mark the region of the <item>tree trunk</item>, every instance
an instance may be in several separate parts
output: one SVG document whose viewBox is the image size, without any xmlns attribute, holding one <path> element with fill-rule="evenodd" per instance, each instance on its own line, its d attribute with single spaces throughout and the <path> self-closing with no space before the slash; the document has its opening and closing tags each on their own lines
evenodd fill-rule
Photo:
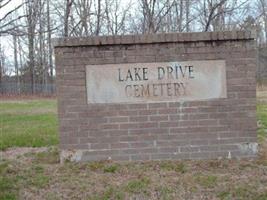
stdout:
<svg viewBox="0 0 267 200">
<path fill-rule="evenodd" d="M 73 3 L 73 0 L 66 0 L 66 7 L 64 21 L 64 37 L 68 37 L 69 35 L 69 18 L 71 10 L 71 7 Z"/>
<path fill-rule="evenodd" d="M 0 44 L 0 93 L 3 94 L 2 78 L 3 76 L 3 59 L 1 53 L 1 42 Z"/>
<path fill-rule="evenodd" d="M 53 52 L 52 48 L 51 31 L 51 27 L 50 23 L 51 25 L 50 16 L 50 0 L 47 0 L 47 24 L 48 40 L 48 65 L 50 72 L 50 83 L 53 83 L 53 65 L 52 56 Z"/>
<path fill-rule="evenodd" d="M 188 0 L 186 2 L 186 32 L 190 32 L 189 20 L 190 10 L 190 1 Z"/>
<path fill-rule="evenodd" d="M 96 31 L 95 35 L 98 36 L 100 32 L 100 25 L 101 11 L 101 0 L 98 0 L 98 4 L 97 17 L 97 24 Z"/>
<path fill-rule="evenodd" d="M 35 92 L 35 72 L 34 65 L 35 67 L 34 56 L 34 35 L 31 30 L 29 32 L 28 38 L 29 42 L 28 46 L 29 52 L 29 63 L 30 75 L 31 89 L 31 93 L 34 94 Z M 32 28 L 28 28 L 30 29 Z"/>
<path fill-rule="evenodd" d="M 16 78 L 16 82 L 17 92 L 20 93 L 20 79 L 19 75 L 18 62 L 18 49 L 17 42 L 18 44 L 17 37 L 14 33 L 13 37 L 14 53 L 14 62 L 15 70 Z"/>
<path fill-rule="evenodd" d="M 184 8 L 183 4 L 183 0 L 180 0 L 179 9 L 179 21 L 178 28 L 179 32 L 182 32 L 182 28 L 183 16 L 183 9 L 184 11 L 183 6 Z"/>
</svg>

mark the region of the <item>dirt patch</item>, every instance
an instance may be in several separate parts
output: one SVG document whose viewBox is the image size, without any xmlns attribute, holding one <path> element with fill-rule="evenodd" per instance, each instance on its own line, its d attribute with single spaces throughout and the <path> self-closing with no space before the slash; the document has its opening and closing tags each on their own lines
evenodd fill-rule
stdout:
<svg viewBox="0 0 267 200">
<path fill-rule="evenodd" d="M 15 160 L 19 157 L 21 157 L 25 155 L 26 154 L 30 154 L 30 153 L 34 154 L 42 152 L 47 152 L 48 150 L 48 148 L 46 147 L 37 148 L 25 147 L 19 148 L 19 147 L 17 148 L 10 148 L 4 151 L 0 151 L 0 160 Z"/>
</svg>

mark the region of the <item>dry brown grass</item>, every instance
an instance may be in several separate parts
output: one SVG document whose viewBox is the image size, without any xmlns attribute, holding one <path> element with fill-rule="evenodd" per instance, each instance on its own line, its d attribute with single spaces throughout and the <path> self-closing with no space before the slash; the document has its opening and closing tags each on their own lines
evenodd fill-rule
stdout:
<svg viewBox="0 0 267 200">
<path fill-rule="evenodd" d="M 267 145 L 265 142 L 261 147 L 261 153 L 258 160 L 220 160 L 198 161 L 159 161 L 137 162 L 126 162 L 122 163 L 108 161 L 85 163 L 69 163 L 59 164 L 58 154 L 56 149 L 52 149 L 42 152 L 32 152 L 21 155 L 16 159 L 12 158 L 8 160 L 4 161 L 0 164 L 0 173 L 4 178 L 6 182 L 12 183 L 12 188 L 6 189 L 10 194 L 14 193 L 14 198 L 39 200 L 48 199 L 89 199 L 94 200 L 125 199 L 144 199 L 155 200 L 160 199 L 164 200 L 181 199 L 199 200 L 203 199 L 233 199 L 256 200 L 263 200 L 267 198 Z"/>
</svg>

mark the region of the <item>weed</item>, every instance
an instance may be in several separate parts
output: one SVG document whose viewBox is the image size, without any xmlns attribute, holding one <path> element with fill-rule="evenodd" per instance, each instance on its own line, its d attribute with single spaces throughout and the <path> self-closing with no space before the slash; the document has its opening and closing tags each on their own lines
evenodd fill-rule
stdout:
<svg viewBox="0 0 267 200">
<path fill-rule="evenodd" d="M 44 186 L 48 185 L 50 179 L 49 177 L 42 174 L 39 174 L 37 175 L 33 178 L 31 183 L 32 183 L 33 186 L 39 188 L 46 187 Z"/>
<path fill-rule="evenodd" d="M 161 162 L 160 163 L 160 168 L 164 170 L 173 171 L 175 171 L 181 173 L 185 173 L 187 171 L 186 168 L 185 164 L 181 162 L 180 163 L 176 163 L 171 161 L 163 161 Z"/>
<path fill-rule="evenodd" d="M 212 188 L 216 186 L 217 182 L 217 177 L 213 175 L 198 175 L 197 177 L 196 175 L 195 181 L 200 185 L 206 188 Z"/>
<path fill-rule="evenodd" d="M 49 184 L 50 177 L 45 174 L 45 170 L 43 166 L 39 165 L 34 165 L 30 168 L 24 171 L 23 175 L 20 178 L 24 184 L 28 184 L 34 187 L 40 188 L 44 187 Z"/>
<path fill-rule="evenodd" d="M 96 195 L 88 199 L 91 200 L 121 200 L 125 199 L 124 196 L 125 196 L 123 192 L 118 189 L 114 189 L 113 187 L 109 187 L 108 189 L 101 194 Z"/>
<path fill-rule="evenodd" d="M 173 162 L 169 161 L 162 161 L 161 163 L 160 161 L 159 167 L 160 165 L 160 169 L 170 171 L 174 170 L 175 166 L 174 166 Z"/>
<path fill-rule="evenodd" d="M 3 162 L 1 163 L 0 164 L 0 175 L 5 173 L 7 170 L 8 166 L 8 162 Z"/>
<path fill-rule="evenodd" d="M 149 185 L 150 183 L 150 179 L 145 177 L 141 179 L 138 179 L 129 181 L 127 185 L 126 186 L 126 191 L 130 193 L 146 193 Z"/>
<path fill-rule="evenodd" d="M 174 191 L 173 190 L 169 188 L 164 186 L 165 187 L 161 187 L 157 190 L 159 190 L 160 198 L 162 200 L 171 200 L 173 199 L 173 195 Z"/>
<path fill-rule="evenodd" d="M 255 200 L 267 200 L 267 190 L 265 193 L 261 194 L 259 194 Z"/>
<path fill-rule="evenodd" d="M 115 173 L 118 169 L 118 165 L 112 165 L 104 167 L 104 172 L 107 173 Z"/>
<path fill-rule="evenodd" d="M 186 165 L 183 163 L 178 163 L 175 167 L 175 171 L 181 173 L 186 173 L 187 172 Z"/>
<path fill-rule="evenodd" d="M 9 173 L 4 173 L 8 171 L 8 166 L 1 165 L 0 182 L 0 199 L 7 200 L 11 200 L 16 199 L 17 193 L 17 188 L 16 183 L 17 185 L 17 178 L 12 175 L 7 174 Z"/>
<path fill-rule="evenodd" d="M 0 199 L 3 200 L 16 200 L 17 199 L 17 195 L 14 193 L 7 193 L 3 192 L 5 193 L 0 192 Z"/>
<path fill-rule="evenodd" d="M 49 164 L 56 164 L 60 162 L 59 153 L 60 152 L 56 149 L 52 149 L 46 152 L 41 152 L 36 154 L 35 157 L 35 161 L 36 163 Z"/>
<path fill-rule="evenodd" d="M 220 200 L 231 200 L 231 193 L 228 191 L 222 191 L 218 193 L 217 196 Z"/>
<path fill-rule="evenodd" d="M 92 162 L 88 164 L 89 169 L 93 171 L 96 171 L 101 170 L 105 167 L 105 163 L 102 161 L 98 161 L 100 162 Z"/>
</svg>

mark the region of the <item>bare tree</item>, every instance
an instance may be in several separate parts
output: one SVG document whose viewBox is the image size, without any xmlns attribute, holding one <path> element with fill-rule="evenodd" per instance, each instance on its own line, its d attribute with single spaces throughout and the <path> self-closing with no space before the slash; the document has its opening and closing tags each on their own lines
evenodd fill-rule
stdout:
<svg viewBox="0 0 267 200">
<path fill-rule="evenodd" d="M 2 86 L 1 88 L 2 84 L 3 73 L 4 65 L 4 58 L 2 50 L 1 43 L 0 44 L 0 84 L 1 94 L 2 92 Z"/>
<path fill-rule="evenodd" d="M 100 23 L 101 17 L 101 0 L 98 0 L 97 3 L 97 21 L 95 35 L 98 36 L 100 32 L 100 27 L 101 29 L 100 25 L 101 21 Z"/>
<path fill-rule="evenodd" d="M 13 36 L 14 55 L 14 65 L 15 69 L 16 79 L 17 88 L 20 88 L 20 81 L 19 72 L 18 57 L 18 37 L 15 33 Z M 19 90 L 18 92 L 20 92 Z"/>
<path fill-rule="evenodd" d="M 131 0 L 126 6 L 125 4 L 122 8 L 122 1 L 120 0 L 114 0 L 108 1 L 110 0 L 105 0 L 105 16 L 106 22 L 105 22 L 108 36 L 109 35 L 114 35 L 123 34 L 126 32 L 127 20 L 129 13 L 129 12 L 131 5 Z"/>
<path fill-rule="evenodd" d="M 27 19 L 28 45 L 28 57 L 29 61 L 28 63 L 30 74 L 31 87 L 32 93 L 35 93 L 35 50 L 34 52 L 35 44 L 35 33 L 37 21 L 38 9 L 38 1 L 36 0 L 28 0 L 27 6 L 26 7 Z"/>
<path fill-rule="evenodd" d="M 267 43 L 267 0 L 258 0 L 257 2 L 257 6 L 259 10 L 261 18 L 262 18 L 263 23 L 262 27 L 263 26 L 264 33 L 265 37 L 265 43 Z"/>
<path fill-rule="evenodd" d="M 66 0 L 66 5 L 64 19 L 64 36 L 67 37 L 69 36 L 69 19 L 71 11 L 71 10 L 74 0 Z"/>
<path fill-rule="evenodd" d="M 212 31 L 225 30 L 226 24 L 225 24 L 227 16 L 228 17 L 232 17 L 234 13 L 235 14 L 238 15 L 239 13 L 244 14 L 239 10 L 244 10 L 247 4 L 248 4 L 248 0 L 239 1 L 237 0 L 200 0 L 197 6 L 197 10 L 199 18 L 199 21 L 203 27 L 204 32 L 205 31 Z M 243 16 L 240 16 L 236 18 L 238 18 L 238 22 L 236 21 L 234 22 L 232 21 L 230 22 L 236 24 L 241 20 Z M 230 25 L 228 22 L 228 26 Z"/>
<path fill-rule="evenodd" d="M 3 77 L 5 74 L 5 68 L 6 58 L 3 47 L 2 46 L 0 42 L 0 93 L 4 92 L 3 91 L 2 85 L 3 81 Z"/>
<path fill-rule="evenodd" d="M 15 29 L 22 27 L 22 25 L 21 24 L 17 24 L 15 27 L 13 23 L 27 16 L 22 14 L 21 15 L 17 15 L 17 11 L 21 9 L 24 5 L 27 2 L 24 2 L 13 8 L 14 9 L 8 10 L 6 11 L 7 7 L 9 7 L 13 2 L 10 0 L 0 0 L 0 12 L 5 13 L 1 19 L 0 17 L 0 36 L 4 34 L 8 34 L 9 33 Z M 4 12 L 5 10 L 6 12 Z"/>
<path fill-rule="evenodd" d="M 140 7 L 142 11 L 142 20 L 141 18 L 142 26 L 142 33 L 155 33 L 159 31 L 163 24 L 164 20 L 175 4 L 177 2 L 174 0 L 170 2 L 169 0 L 162 1 L 152 0 L 140 0 L 139 3 L 140 3 Z"/>
<path fill-rule="evenodd" d="M 53 73 L 54 75 L 53 70 L 54 70 L 53 67 L 53 61 L 52 57 L 53 52 L 52 47 L 52 31 L 51 26 L 50 9 L 50 0 L 47 0 L 47 32 L 48 36 L 47 40 L 48 44 L 48 65 L 50 73 L 50 77 L 51 81 L 49 82 L 52 82 L 53 78 Z"/>
</svg>

